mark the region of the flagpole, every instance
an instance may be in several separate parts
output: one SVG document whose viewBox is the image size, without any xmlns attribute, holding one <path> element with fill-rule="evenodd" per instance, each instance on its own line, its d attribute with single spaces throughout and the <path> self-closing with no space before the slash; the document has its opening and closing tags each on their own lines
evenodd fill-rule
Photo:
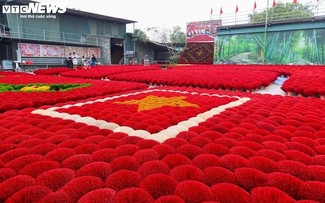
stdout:
<svg viewBox="0 0 325 203">
<path fill-rule="evenodd" d="M 238 9 L 238 5 L 236 5 L 235 14 L 235 25 L 237 25 L 237 15 Z"/>
<path fill-rule="evenodd" d="M 210 20 L 211 22 L 212 18 L 213 11 L 211 7 L 210 16 Z"/>
<path fill-rule="evenodd" d="M 237 12 L 235 12 L 235 25 L 237 25 L 237 20 L 236 15 L 237 17 Z"/>
<path fill-rule="evenodd" d="M 267 31 L 268 17 L 269 1 L 270 0 L 267 0 L 267 4 L 265 20 L 265 24 L 264 37 L 264 53 L 263 60 L 263 64 L 266 64 L 266 55 L 267 39 Z"/>
</svg>

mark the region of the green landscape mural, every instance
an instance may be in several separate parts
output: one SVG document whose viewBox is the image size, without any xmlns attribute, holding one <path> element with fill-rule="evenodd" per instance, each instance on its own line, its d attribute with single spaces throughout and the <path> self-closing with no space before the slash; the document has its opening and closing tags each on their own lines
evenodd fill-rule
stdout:
<svg viewBox="0 0 325 203">
<path fill-rule="evenodd" d="M 266 36 L 266 53 L 265 62 L 269 64 L 325 64 L 325 29 L 312 29 L 308 30 L 305 30 L 277 32 L 268 32 Z M 249 64 L 250 63 L 263 63 L 264 51 L 264 33 L 251 33 L 253 34 L 232 35 L 228 35 L 216 37 L 215 43 L 214 62 L 215 64 L 224 63 Z"/>
</svg>

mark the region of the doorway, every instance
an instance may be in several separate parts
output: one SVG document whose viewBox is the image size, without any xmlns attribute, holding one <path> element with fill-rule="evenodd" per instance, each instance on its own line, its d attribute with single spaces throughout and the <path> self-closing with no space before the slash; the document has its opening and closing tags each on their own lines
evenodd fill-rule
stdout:
<svg viewBox="0 0 325 203">
<path fill-rule="evenodd" d="M 124 40 L 122 39 L 112 38 L 111 41 L 111 63 L 114 64 L 120 64 L 121 61 L 123 61 L 124 51 Z"/>
<path fill-rule="evenodd" d="M 11 44 L 6 42 L 2 41 L 0 45 L 0 61 L 5 60 L 13 60 L 12 49 L 12 48 Z"/>
</svg>

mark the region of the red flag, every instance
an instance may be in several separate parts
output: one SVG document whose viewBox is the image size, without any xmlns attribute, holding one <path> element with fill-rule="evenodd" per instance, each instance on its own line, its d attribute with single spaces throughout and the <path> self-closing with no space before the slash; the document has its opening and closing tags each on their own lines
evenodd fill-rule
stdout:
<svg viewBox="0 0 325 203">
<path fill-rule="evenodd" d="M 235 12 L 237 13 L 239 10 L 238 5 L 236 5 L 236 9 Z"/>
<path fill-rule="evenodd" d="M 223 14 L 223 10 L 221 6 L 220 9 L 220 15 Z"/>
<path fill-rule="evenodd" d="M 276 5 L 276 1 L 274 0 L 273 3 L 273 7 L 277 6 Z"/>
<path fill-rule="evenodd" d="M 256 1 L 254 1 L 254 5 L 253 10 L 255 10 L 257 6 Z"/>
<path fill-rule="evenodd" d="M 298 0 L 293 0 L 293 3 L 296 4 L 298 3 Z"/>
<path fill-rule="evenodd" d="M 210 15 L 214 14 L 213 13 L 213 9 L 211 7 Z"/>
</svg>

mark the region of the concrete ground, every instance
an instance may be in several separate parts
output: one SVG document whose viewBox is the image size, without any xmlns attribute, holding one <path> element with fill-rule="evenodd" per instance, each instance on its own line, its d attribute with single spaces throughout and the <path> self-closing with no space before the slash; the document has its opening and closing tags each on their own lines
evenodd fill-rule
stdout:
<svg viewBox="0 0 325 203">
<path fill-rule="evenodd" d="M 284 96 L 287 94 L 281 89 L 283 82 L 289 78 L 287 77 L 279 76 L 272 84 L 263 89 L 254 91 L 253 93 L 262 94 L 279 95 Z"/>
</svg>

